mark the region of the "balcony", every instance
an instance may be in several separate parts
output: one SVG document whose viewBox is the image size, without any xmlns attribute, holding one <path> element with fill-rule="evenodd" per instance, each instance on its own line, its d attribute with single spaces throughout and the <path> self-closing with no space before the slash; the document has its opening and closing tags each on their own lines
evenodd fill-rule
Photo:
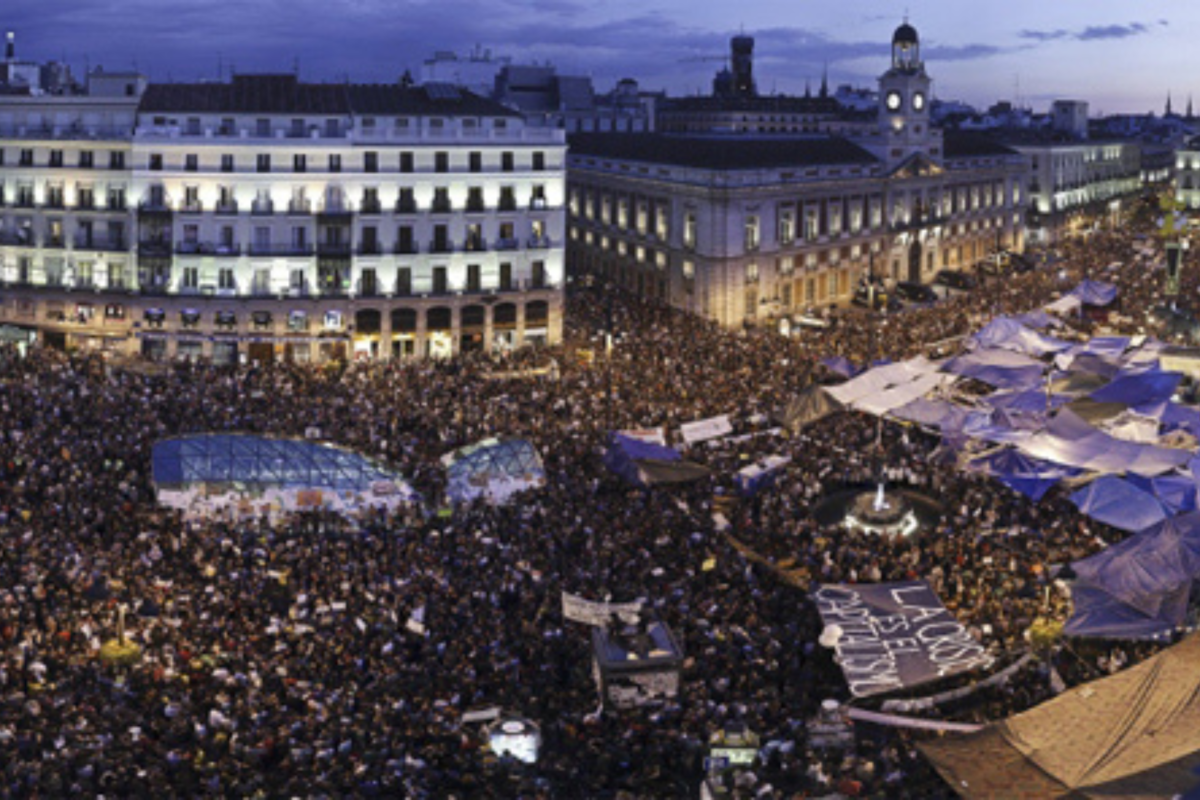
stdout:
<svg viewBox="0 0 1200 800">
<path fill-rule="evenodd" d="M 218 203 L 215 208 L 215 213 L 222 215 L 236 215 L 239 210 L 238 204 L 235 202 L 230 202 L 228 203 Z"/>
<path fill-rule="evenodd" d="M 351 244 L 347 243 L 321 242 L 317 244 L 317 255 L 324 257 L 350 257 L 352 250 Z"/>
<path fill-rule="evenodd" d="M 241 255 L 241 248 L 235 244 L 220 244 L 205 242 L 178 242 L 175 251 L 179 255 L 211 255 L 225 257 L 236 257 Z"/>
<path fill-rule="evenodd" d="M 65 208 L 65 204 L 63 198 L 59 197 L 49 197 L 43 204 L 43 209 L 64 210 Z"/>
<path fill-rule="evenodd" d="M 347 206 L 325 206 L 318 214 L 318 216 L 326 219 L 342 221 L 347 221 L 352 217 L 353 213 L 351 209 Z"/>
<path fill-rule="evenodd" d="M 442 254 L 454 252 L 454 247 L 452 242 L 435 240 L 429 243 L 428 252 L 431 253 Z"/>
<path fill-rule="evenodd" d="M 527 246 L 532 249 L 547 249 L 551 247 L 551 241 L 549 237 L 543 236 L 531 236 L 528 240 Z"/>
<path fill-rule="evenodd" d="M 452 205 L 448 202 L 435 202 L 431 205 L 431 213 L 440 214 L 448 214 L 453 213 Z"/>
<path fill-rule="evenodd" d="M 274 212 L 274 204 L 269 202 L 263 203 L 257 202 L 253 202 L 251 208 L 251 214 L 255 216 L 271 216 Z"/>
<path fill-rule="evenodd" d="M 158 257 L 170 257 L 172 253 L 172 245 L 171 241 L 161 241 L 153 240 L 151 241 L 139 241 L 138 246 L 138 253 L 141 256 Z"/>
<path fill-rule="evenodd" d="M 382 254 L 382 246 L 377 242 L 373 243 L 366 243 L 360 244 L 357 250 L 357 255 L 368 256 L 377 256 Z"/>
<path fill-rule="evenodd" d="M 287 214 L 295 216 L 300 216 L 312 214 L 312 206 L 310 201 L 291 201 L 288 205 Z"/>
<path fill-rule="evenodd" d="M 495 249 L 505 251 L 518 249 L 520 244 L 518 239 L 514 238 L 501 238 L 496 241 L 495 245 Z"/>
<path fill-rule="evenodd" d="M 199 214 L 203 212 L 203 207 L 201 203 L 197 202 L 186 202 L 181 205 L 180 212 L 186 214 Z"/>
<path fill-rule="evenodd" d="M 463 252 L 482 252 L 487 250 L 486 242 L 479 238 L 469 238 L 463 242 Z"/>
<path fill-rule="evenodd" d="M 382 208 L 381 203 L 377 200 L 364 200 L 361 205 L 360 212 L 362 214 L 373 214 L 377 215 L 382 213 Z"/>
<path fill-rule="evenodd" d="M 46 236 L 42 243 L 43 248 L 60 249 L 65 248 L 65 238 L 61 236 Z"/>
<path fill-rule="evenodd" d="M 469 202 L 466 204 L 465 211 L 468 213 L 483 213 L 487 210 L 483 202 Z"/>
<path fill-rule="evenodd" d="M 164 200 L 158 199 L 140 203 L 138 207 L 138 213 L 142 216 L 171 216 L 173 212 L 171 208 L 167 206 Z"/>
<path fill-rule="evenodd" d="M 0 245 L 4 245 L 28 247 L 33 247 L 31 237 L 28 231 L 5 231 L 0 233 Z"/>
<path fill-rule="evenodd" d="M 419 249 L 415 243 L 411 242 L 398 242 L 395 246 L 393 250 L 394 253 L 400 255 L 411 255 L 419 253 Z"/>
<path fill-rule="evenodd" d="M 402 199 L 396 203 L 395 212 L 399 214 L 416 214 L 418 211 L 415 201 L 410 199 L 406 200 Z"/>
<path fill-rule="evenodd" d="M 249 245 L 249 255 L 253 257 L 274 256 L 287 256 L 304 257 L 313 255 L 313 248 L 311 244 L 266 243 L 257 243 Z"/>
</svg>

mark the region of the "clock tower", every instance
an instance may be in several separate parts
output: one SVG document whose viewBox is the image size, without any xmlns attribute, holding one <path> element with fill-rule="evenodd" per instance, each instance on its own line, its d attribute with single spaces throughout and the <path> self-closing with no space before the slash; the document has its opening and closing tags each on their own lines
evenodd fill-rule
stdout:
<svg viewBox="0 0 1200 800">
<path fill-rule="evenodd" d="M 941 137 L 931 130 L 929 109 L 931 80 L 926 73 L 920 55 L 918 32 L 905 21 L 893 34 L 891 68 L 879 78 L 879 106 L 878 117 L 884 161 L 890 169 L 915 154 L 937 161 L 941 160 Z"/>
</svg>

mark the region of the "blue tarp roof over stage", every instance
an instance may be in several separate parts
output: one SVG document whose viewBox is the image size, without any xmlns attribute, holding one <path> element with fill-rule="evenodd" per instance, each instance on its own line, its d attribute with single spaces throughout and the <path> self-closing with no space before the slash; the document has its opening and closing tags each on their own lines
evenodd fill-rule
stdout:
<svg viewBox="0 0 1200 800">
<path fill-rule="evenodd" d="M 324 488 L 362 492 L 368 490 L 376 481 L 403 482 L 400 476 L 383 470 L 362 456 L 353 452 L 305 440 L 275 439 L 253 435 L 213 434 L 168 439 L 155 444 L 152 451 L 153 480 L 160 486 L 212 483 L 229 483 L 262 484 L 292 488 Z"/>
<path fill-rule="evenodd" d="M 1193 512 L 1168 519 L 1072 566 L 1077 576 L 1073 589 L 1076 611 L 1064 630 L 1071 635 L 1140 638 L 1169 630 L 1184 623 L 1193 582 L 1200 574 L 1200 513 Z"/>
<path fill-rule="evenodd" d="M 618 433 L 612 433 L 609 440 L 609 446 L 604 455 L 603 462 L 607 468 L 631 483 L 643 487 L 664 483 L 679 483 L 697 479 L 709 474 L 707 469 L 691 462 L 683 461 L 680 453 L 670 447 L 634 438 Z"/>
</svg>

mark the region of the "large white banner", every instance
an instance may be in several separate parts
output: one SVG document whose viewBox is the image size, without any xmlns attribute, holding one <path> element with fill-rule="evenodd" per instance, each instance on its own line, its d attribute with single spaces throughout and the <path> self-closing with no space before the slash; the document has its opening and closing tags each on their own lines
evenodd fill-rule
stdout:
<svg viewBox="0 0 1200 800">
<path fill-rule="evenodd" d="M 571 620 L 598 627 L 603 627 L 609 624 L 615 613 L 624 624 L 636 624 L 644 601 L 639 600 L 625 603 L 615 603 L 596 601 L 590 601 L 564 591 L 562 595 L 563 615 L 565 619 Z"/>
<path fill-rule="evenodd" d="M 733 430 L 728 414 L 715 417 L 681 424 L 680 431 L 684 440 L 688 445 L 729 435 Z"/>
</svg>

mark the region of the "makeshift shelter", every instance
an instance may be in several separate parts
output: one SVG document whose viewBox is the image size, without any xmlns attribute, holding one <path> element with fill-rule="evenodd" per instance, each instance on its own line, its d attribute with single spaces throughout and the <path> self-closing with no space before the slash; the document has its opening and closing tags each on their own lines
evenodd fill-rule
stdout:
<svg viewBox="0 0 1200 800">
<path fill-rule="evenodd" d="M 1104 307 L 1109 305 L 1117 298 L 1117 287 L 1109 283 L 1091 280 L 1084 280 L 1070 292 L 1071 296 L 1078 298 L 1082 304 L 1089 306 Z"/>
<path fill-rule="evenodd" d="M 157 441 L 152 450 L 153 478 L 160 503 L 201 516 L 231 508 L 239 513 L 254 514 L 320 507 L 344 510 L 362 506 L 389 505 L 418 498 L 416 493 L 398 474 L 390 472 L 359 454 L 338 447 L 300 439 L 282 439 L 240 434 L 201 434 Z"/>
<path fill-rule="evenodd" d="M 1144 490 L 1123 479 L 1109 474 L 1094 481 L 1086 487 L 1072 494 L 1069 499 L 1079 508 L 1080 512 L 1094 519 L 1124 531 L 1133 532 L 1143 530 L 1166 519 L 1168 514 L 1162 503 L 1150 492 Z"/>
<path fill-rule="evenodd" d="M 447 471 L 447 492 L 452 502 L 469 502 L 482 496 L 497 502 L 503 502 L 516 492 L 543 485 L 545 478 L 542 460 L 532 445 L 525 440 L 489 438 L 442 456 L 442 462 Z"/>
<path fill-rule="evenodd" d="M 943 365 L 942 369 L 948 373 L 977 380 L 998 388 L 1009 389 L 1026 389 L 1041 384 L 1047 367 L 1039 361 L 1025 354 L 1001 349 L 987 349 L 967 353 L 952 359 Z"/>
<path fill-rule="evenodd" d="M 773 484 L 777 477 L 791 460 L 791 456 L 770 455 L 738 471 L 735 479 L 740 493 L 744 496 L 752 496 L 761 490 Z"/>
<path fill-rule="evenodd" d="M 787 404 L 779 415 L 779 422 L 792 433 L 797 433 L 806 425 L 844 409 L 843 404 L 834 398 L 824 387 L 813 385 L 802 391 Z"/>
<path fill-rule="evenodd" d="M 1194 582 L 1200 575 L 1200 513 L 1193 512 L 1167 519 L 1114 546 L 1072 565 L 1077 577 L 1072 589 L 1075 598 L 1075 613 L 1064 628 L 1069 635 L 1114 638 L 1138 638 L 1167 632 L 1184 623 Z M 1113 608 L 1114 601 L 1125 608 Z"/>
<path fill-rule="evenodd" d="M 1069 343 L 1051 338 L 1031 330 L 1012 318 L 998 317 L 967 340 L 968 347 L 983 349 L 1002 349 L 1034 356 L 1040 356 L 1065 350 L 1071 346 Z"/>
<path fill-rule="evenodd" d="M 691 482 L 705 477 L 711 473 L 705 466 L 683 460 L 679 452 L 672 448 L 614 433 L 610 436 L 608 448 L 605 453 L 603 460 L 606 467 L 632 484 L 645 487 L 658 485 Z"/>
<path fill-rule="evenodd" d="M 1050 421 L 1045 431 L 1021 439 L 1018 444 L 1022 451 L 1032 456 L 1087 470 L 1116 473 L 1129 472 L 1147 476 L 1161 475 L 1187 463 L 1189 456 L 1188 452 L 1117 439 L 1097 429 L 1064 407 Z"/>
<path fill-rule="evenodd" d="M 918 745 L 954 791 L 968 800 L 1020 797 L 1039 798 L 1167 798 L 1194 791 L 1200 783 L 1195 771 L 1200 764 L 1200 649 L 1200 636 L 1193 636 L 1134 667 L 1075 688 L 1028 711 L 990 725 L 976 733 L 933 738 Z"/>
<path fill-rule="evenodd" d="M 678 696 L 684 653 L 670 629 L 651 612 L 644 610 L 636 624 L 621 623 L 592 628 L 593 672 L 602 700 L 618 708 L 632 708 L 662 702 Z"/>
<path fill-rule="evenodd" d="M 1157 370 L 1139 370 L 1120 374 L 1105 386 L 1092 392 L 1089 396 L 1099 402 L 1118 402 L 1130 406 L 1158 403 L 1169 400 L 1174 394 L 1183 377 L 1182 373 Z"/>
<path fill-rule="evenodd" d="M 860 370 L 844 357 L 837 356 L 822 358 L 819 363 L 824 366 L 831 372 L 835 374 L 848 379 L 854 377 Z"/>
</svg>

